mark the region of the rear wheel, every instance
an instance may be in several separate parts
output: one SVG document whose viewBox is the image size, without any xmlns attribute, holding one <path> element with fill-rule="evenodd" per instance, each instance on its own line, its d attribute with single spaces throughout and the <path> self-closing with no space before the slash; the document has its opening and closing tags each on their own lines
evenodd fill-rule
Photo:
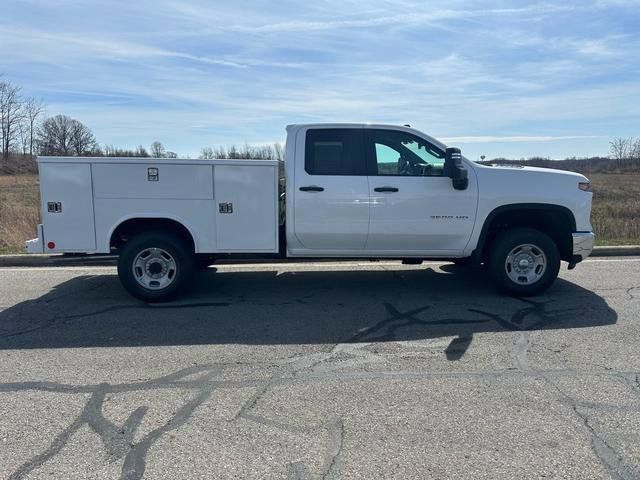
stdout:
<svg viewBox="0 0 640 480">
<path fill-rule="evenodd" d="M 549 236 L 538 230 L 527 228 L 513 228 L 501 234 L 492 245 L 489 265 L 492 278 L 498 287 L 507 293 L 518 296 L 528 296 L 540 293 L 548 288 L 556 279 L 559 271 L 560 263 L 560 257 L 558 249 L 555 243 Z"/>
<path fill-rule="evenodd" d="M 148 302 L 159 302 L 171 300 L 186 287 L 191 279 L 193 271 L 193 255 L 182 240 L 177 236 L 162 232 L 145 232 L 134 237 L 123 246 L 118 262 L 118 273 L 121 281 L 126 290 L 135 297 Z"/>
</svg>

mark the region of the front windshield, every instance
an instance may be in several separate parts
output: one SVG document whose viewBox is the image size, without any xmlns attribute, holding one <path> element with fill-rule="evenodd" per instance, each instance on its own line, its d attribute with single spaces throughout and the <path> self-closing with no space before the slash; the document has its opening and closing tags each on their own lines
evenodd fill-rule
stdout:
<svg viewBox="0 0 640 480">
<path fill-rule="evenodd" d="M 420 144 L 414 139 L 402 141 L 402 145 L 404 146 L 420 158 L 423 162 L 431 165 L 443 163 L 444 156 L 442 153 L 430 148 L 430 145 L 426 144 Z"/>
</svg>

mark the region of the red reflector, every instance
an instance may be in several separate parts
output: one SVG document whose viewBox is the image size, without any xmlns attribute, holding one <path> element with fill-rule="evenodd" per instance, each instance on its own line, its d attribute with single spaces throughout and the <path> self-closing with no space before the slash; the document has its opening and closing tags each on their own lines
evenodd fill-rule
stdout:
<svg viewBox="0 0 640 480">
<path fill-rule="evenodd" d="M 48 242 L 47 247 L 50 249 L 55 249 L 56 246 L 54 242 Z"/>
</svg>

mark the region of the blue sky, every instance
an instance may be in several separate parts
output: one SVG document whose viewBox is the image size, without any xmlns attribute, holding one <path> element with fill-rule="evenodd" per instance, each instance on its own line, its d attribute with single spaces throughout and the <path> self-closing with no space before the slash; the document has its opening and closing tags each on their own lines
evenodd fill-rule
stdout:
<svg viewBox="0 0 640 480">
<path fill-rule="evenodd" d="M 640 0 L 586 0 L 577 2 L 431 1 L 338 0 L 318 1 L 89 0 L 2 0 L 0 7 L 0 72 L 23 87 L 24 93 L 44 98 L 48 114 L 66 113 L 91 127 L 100 143 L 130 147 L 158 140 L 181 155 L 197 155 L 202 146 L 284 141 L 284 125 L 291 123 L 345 121 L 409 124 L 462 149 L 468 158 L 505 156 L 515 158 L 539 155 L 555 158 L 607 154 L 611 136 L 640 136 Z"/>
</svg>

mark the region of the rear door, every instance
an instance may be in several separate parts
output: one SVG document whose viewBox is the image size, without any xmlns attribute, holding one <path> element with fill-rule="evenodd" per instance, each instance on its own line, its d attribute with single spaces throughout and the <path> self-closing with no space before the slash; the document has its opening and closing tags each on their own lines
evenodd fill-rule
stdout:
<svg viewBox="0 0 640 480">
<path fill-rule="evenodd" d="M 294 216 L 295 236 L 304 248 L 337 253 L 361 250 L 365 247 L 369 226 L 369 190 L 366 167 L 363 132 L 363 128 L 310 128 L 299 132 L 296 141 L 296 152 L 304 152 L 304 161 L 296 161 L 295 172 L 295 189 Z"/>
<path fill-rule="evenodd" d="M 455 190 L 449 177 L 443 176 L 444 152 L 424 139 L 403 130 L 367 129 L 365 138 L 370 173 L 369 182 L 371 199 L 370 230 L 366 247 L 368 251 L 387 252 L 394 255 L 443 255 L 460 253 L 466 246 L 473 228 L 477 201 L 477 188 L 473 172 L 469 171 L 469 187 L 465 190 Z"/>
<path fill-rule="evenodd" d="M 73 252 L 90 252 L 96 249 L 91 165 L 84 163 L 60 163 L 56 162 L 46 163 L 39 163 L 39 172 L 45 245 L 51 242 L 55 244 L 55 248 L 47 248 L 47 253 L 60 251 Z"/>
</svg>

